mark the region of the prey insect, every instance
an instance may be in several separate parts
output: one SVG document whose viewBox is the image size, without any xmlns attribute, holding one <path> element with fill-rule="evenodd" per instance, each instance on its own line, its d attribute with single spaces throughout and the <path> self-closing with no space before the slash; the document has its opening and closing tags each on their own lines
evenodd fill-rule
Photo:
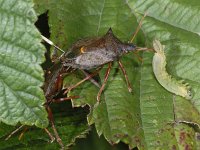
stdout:
<svg viewBox="0 0 200 150">
<path fill-rule="evenodd" d="M 190 99 L 192 98 L 191 87 L 187 84 L 189 83 L 183 83 L 183 80 L 179 81 L 178 81 L 174 78 L 169 75 L 166 70 L 166 57 L 164 51 L 164 45 L 161 45 L 160 41 L 156 40 L 153 41 L 153 46 L 156 53 L 154 54 L 152 63 L 153 69 L 153 73 L 154 71 L 155 76 L 158 81 L 164 88 L 173 93 L 177 95 L 179 95 L 186 98 L 186 99 Z"/>
</svg>

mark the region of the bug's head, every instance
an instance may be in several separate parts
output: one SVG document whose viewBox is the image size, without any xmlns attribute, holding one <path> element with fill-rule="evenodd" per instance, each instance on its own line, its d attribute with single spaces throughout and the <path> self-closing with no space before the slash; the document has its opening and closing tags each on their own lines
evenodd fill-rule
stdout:
<svg viewBox="0 0 200 150">
<path fill-rule="evenodd" d="M 112 29 L 110 27 L 109 30 L 107 32 L 105 36 L 108 43 L 110 42 L 111 44 L 112 42 L 111 46 L 113 43 L 117 45 L 118 51 L 120 54 L 127 53 L 135 50 L 136 48 L 137 47 L 133 44 L 129 43 L 125 43 L 118 39 L 113 33 Z"/>
<path fill-rule="evenodd" d="M 136 48 L 137 47 L 133 44 L 129 43 L 120 43 L 119 46 L 122 53 L 128 53 L 135 50 Z"/>
</svg>

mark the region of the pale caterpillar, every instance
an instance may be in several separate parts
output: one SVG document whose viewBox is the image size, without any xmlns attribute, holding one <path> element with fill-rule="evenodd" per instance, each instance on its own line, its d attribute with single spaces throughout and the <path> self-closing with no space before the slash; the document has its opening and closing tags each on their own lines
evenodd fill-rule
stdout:
<svg viewBox="0 0 200 150">
<path fill-rule="evenodd" d="M 166 57 L 164 51 L 164 45 L 161 45 L 160 41 L 156 40 L 154 40 L 153 43 L 153 47 L 155 51 L 155 53 L 153 57 L 152 65 L 153 67 L 153 71 L 155 75 L 156 78 L 161 85 L 167 90 L 177 95 L 179 95 L 186 98 L 187 99 L 191 99 L 192 97 L 191 89 L 188 85 L 188 83 L 183 83 L 183 80 L 178 81 L 174 78 L 170 77 L 172 76 L 168 74 L 166 70 Z"/>
</svg>

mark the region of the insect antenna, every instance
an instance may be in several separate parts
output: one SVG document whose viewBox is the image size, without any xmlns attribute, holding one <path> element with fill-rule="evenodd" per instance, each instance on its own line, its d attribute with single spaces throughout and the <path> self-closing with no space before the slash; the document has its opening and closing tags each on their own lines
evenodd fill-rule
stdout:
<svg viewBox="0 0 200 150">
<path fill-rule="evenodd" d="M 41 35 L 43 40 L 52 46 L 53 46 L 57 49 L 61 51 L 62 53 L 66 52 L 57 46 L 50 40 L 42 35 Z"/>
<path fill-rule="evenodd" d="M 52 143 L 55 139 L 55 138 L 50 132 L 47 128 L 44 128 L 44 131 L 47 133 L 51 140 L 50 142 Z"/>
<path fill-rule="evenodd" d="M 132 43 L 140 29 L 141 29 L 142 23 L 144 19 L 147 15 L 147 12 L 145 12 L 138 25 L 135 32 L 134 32 L 133 36 L 130 41 L 130 43 Z"/>
<path fill-rule="evenodd" d="M 48 105 L 46 108 L 48 113 L 48 117 L 50 122 L 55 135 L 56 139 L 58 143 L 61 147 L 63 149 L 64 149 L 64 145 L 59 135 L 54 123 L 53 114 L 51 109 Z"/>
<path fill-rule="evenodd" d="M 135 38 L 142 26 L 142 23 L 146 16 L 147 16 L 147 12 L 145 12 L 138 25 L 135 32 L 134 32 L 133 36 L 130 41 L 130 43 L 134 43 L 133 42 Z M 142 59 L 137 53 L 137 51 L 151 51 L 155 52 L 154 49 L 150 48 L 138 47 L 136 47 L 136 51 L 134 51 L 134 53 L 142 63 Z"/>
</svg>

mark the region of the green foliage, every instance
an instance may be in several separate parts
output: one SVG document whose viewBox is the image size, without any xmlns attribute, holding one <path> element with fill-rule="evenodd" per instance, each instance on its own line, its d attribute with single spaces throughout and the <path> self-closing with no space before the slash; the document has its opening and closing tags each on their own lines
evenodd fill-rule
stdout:
<svg viewBox="0 0 200 150">
<path fill-rule="evenodd" d="M 44 129 L 37 128 L 28 126 L 25 126 L 17 132 L 9 139 L 6 142 L 5 140 L 11 132 L 15 130 L 18 127 L 14 127 L 3 124 L 0 124 L 1 125 L 0 134 L 0 149 L 59 149 L 60 147 L 55 140 L 53 143 Z M 67 147 L 73 144 L 76 138 L 84 138 L 86 134 L 89 130 L 90 129 L 86 124 L 86 116 L 87 112 L 83 110 L 71 108 L 70 103 L 66 103 L 62 104 L 63 108 L 61 108 L 57 105 L 56 105 L 53 110 L 55 119 L 56 128 L 58 131 L 60 136 L 64 142 L 66 146 Z M 47 129 L 52 133 L 54 133 L 50 125 Z M 59 107 L 59 112 L 55 112 Z"/>
<path fill-rule="evenodd" d="M 35 20 L 36 21 L 37 17 L 32 7 L 34 5 L 30 0 L 25 2 L 24 1 L 10 0 L 12 1 L 2 0 L 0 2 L 0 16 L 1 20 L 0 33 L 1 34 L 0 41 L 0 52 L 1 50 L 0 59 L 0 96 L 0 120 L 6 124 L 15 125 L 19 122 L 23 124 L 30 125 L 35 125 L 39 127 L 46 127 L 48 124 L 47 114 L 46 111 L 42 105 L 44 102 L 44 97 L 41 87 L 43 83 L 43 71 L 40 65 L 44 60 L 44 47 L 40 44 L 41 38 L 39 33 L 34 25 Z"/>
<path fill-rule="evenodd" d="M 121 71 L 115 63 L 103 94 L 101 98 L 101 103 L 97 105 L 96 100 L 98 89 L 88 81 L 83 84 L 74 90 L 70 92 L 70 95 L 81 95 L 80 99 L 73 100 L 73 106 L 78 107 L 88 105 L 90 106 L 90 112 L 88 116 L 88 124 L 94 124 L 99 135 L 103 134 L 107 141 L 113 144 L 122 141 L 127 144 L 132 148 L 137 147 L 141 149 L 197 149 L 200 142 L 197 137 L 199 128 L 200 121 L 199 66 L 200 29 L 199 25 L 200 21 L 199 1 L 191 0 L 190 2 L 177 0 L 137 0 L 114 0 L 98 0 L 94 1 L 84 0 L 65 0 L 61 1 L 51 0 L 35 0 L 35 8 L 40 15 L 48 10 L 49 23 L 51 35 L 51 40 L 63 49 L 67 49 L 74 41 L 86 37 L 101 36 L 111 27 L 116 35 L 123 41 L 128 41 L 131 37 L 135 30 L 141 17 L 147 12 L 147 17 L 143 20 L 142 30 L 134 41 L 138 46 L 144 46 L 144 42 L 148 47 L 152 47 L 152 41 L 156 39 L 160 40 L 163 45 L 166 45 L 165 51 L 167 60 L 167 71 L 174 77 L 178 79 L 184 79 L 191 85 L 194 96 L 191 100 L 187 100 L 181 97 L 169 92 L 160 85 L 153 74 L 152 67 L 153 52 L 143 52 L 143 62 L 141 64 L 135 55 L 131 54 L 123 56 L 122 60 L 133 88 L 133 93 L 129 93 L 126 84 L 124 77 Z M 7 24 L 3 23 L 2 34 L 0 41 L 2 43 L 1 50 L 1 60 L 0 69 L 6 67 L 0 74 L 1 82 L 1 92 L 5 91 L 0 98 L 1 106 L 0 112 L 15 112 L 13 113 L 7 113 L 7 118 L 1 117 L 2 121 L 13 125 L 20 121 L 21 123 L 30 125 L 35 124 L 41 128 L 44 123 L 37 123 L 38 118 L 44 117 L 47 123 L 46 114 L 42 105 L 44 99 L 39 88 L 42 84 L 42 71 L 38 64 L 42 63 L 43 57 L 43 48 L 39 43 L 41 38 L 32 23 L 35 21 L 34 13 L 26 13 L 20 9 L 5 9 L 11 7 L 10 1 L 0 0 L 1 4 L 1 12 L 0 17 L 4 19 Z M 57 107 L 54 111 L 56 122 L 59 132 L 63 134 L 61 138 L 69 138 L 68 135 L 72 130 L 67 122 L 73 121 L 76 116 L 70 117 L 69 113 L 64 117 Z M 76 73 L 65 78 L 65 87 L 72 85 L 84 77 L 81 73 Z M 87 131 L 87 127 L 84 114 L 80 116 L 83 127 L 75 127 L 77 132 L 72 134 L 72 139 L 78 135 Z M 25 113 L 24 107 L 17 107 L 18 112 L 22 112 L 26 115 L 18 117 L 20 113 L 16 113 L 16 106 L 25 101 L 27 109 L 35 108 L 39 113 L 34 114 L 32 110 Z M 28 87 L 34 88 L 34 94 L 24 95 L 19 98 L 10 93 L 19 94 L 19 91 L 27 91 Z M 20 23 L 20 20 L 15 21 L 16 27 L 8 21 L 11 16 L 26 19 L 27 24 Z M 98 78 L 102 84 L 107 66 L 105 65 Z M 27 3 L 26 9 L 31 11 L 31 3 L 19 1 L 21 7 Z M 22 45 L 26 48 L 21 48 L 17 40 L 20 36 Z M 7 129 L 5 133 L 0 131 L 2 138 L 9 133 Z M 9 107 L 6 103 L 16 101 Z M 47 137 L 41 137 L 42 141 L 47 141 Z M 3 90 L 9 87 L 14 91 L 7 90 Z M 38 145 L 45 143 L 39 140 Z M 71 143 L 70 138 L 65 144 Z M 34 135 L 36 132 L 28 133 Z M 51 147 L 51 145 L 43 144 L 47 146 Z M 30 48 L 29 44 L 34 46 Z M 25 36 L 21 36 L 23 32 Z M 13 75 L 8 78 L 11 73 Z M 32 107 L 28 107 L 30 103 Z M 63 123 L 59 123 L 62 119 Z M 63 130 L 58 127 L 63 127 Z M 18 4 L 13 3 L 14 6 Z"/>
</svg>

